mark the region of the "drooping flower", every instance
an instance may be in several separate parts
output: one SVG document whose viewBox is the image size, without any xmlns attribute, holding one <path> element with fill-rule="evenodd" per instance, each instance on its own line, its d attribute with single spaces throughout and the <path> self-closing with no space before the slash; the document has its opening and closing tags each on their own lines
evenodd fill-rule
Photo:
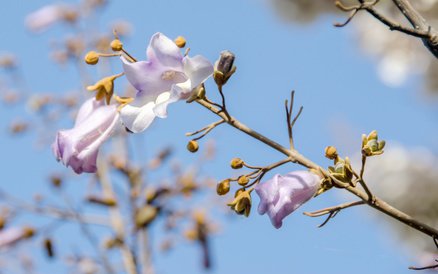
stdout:
<svg viewBox="0 0 438 274">
<path fill-rule="evenodd" d="M 156 33 L 152 37 L 146 53 L 148 61 L 131 62 L 121 56 L 125 74 L 129 82 L 136 88 L 137 92 L 135 100 L 130 104 L 123 107 L 121 111 L 121 118 L 125 126 L 131 131 L 135 133 L 145 130 L 153 121 L 156 117 L 165 118 L 167 115 L 167 106 L 171 103 L 188 98 L 191 94 L 192 90 L 204 82 L 213 72 L 213 66 L 207 59 L 199 55 L 194 57 L 183 56 L 179 48 L 171 39 L 160 33 Z"/>
<path fill-rule="evenodd" d="M 116 105 L 105 105 L 103 100 L 97 101 L 94 97 L 84 102 L 77 115 L 74 127 L 71 129 L 58 131 L 55 141 L 52 146 L 53 151 L 58 161 L 60 161 L 69 168 L 69 166 L 78 174 L 85 172 L 92 173 L 97 171 L 96 162 L 99 148 L 111 135 L 116 126 L 119 124 L 119 115 Z"/>
<path fill-rule="evenodd" d="M 33 236 L 35 232 L 34 228 L 28 227 L 21 227 L 23 228 L 15 227 L 10 227 L 12 228 L 5 229 L 0 231 L 0 248 L 3 248 L 10 247 L 21 240 L 29 238 Z"/>
<path fill-rule="evenodd" d="M 62 21 L 73 22 L 77 19 L 78 13 L 75 6 L 68 5 L 59 3 L 57 4 L 51 4 L 43 7 L 31 13 L 26 17 L 25 22 L 26 27 L 30 30 L 34 32 L 41 32 L 45 30 L 54 24 Z"/>
<path fill-rule="evenodd" d="M 260 198 L 260 203 L 258 209 L 259 214 L 263 215 L 263 214 L 267 213 L 274 227 L 278 229 L 282 226 L 283 219 L 294 211 L 303 204 L 313 197 L 316 193 L 320 184 L 320 179 L 317 175 L 307 171 L 297 171 L 282 175 L 276 174 L 272 179 L 257 185 L 255 189 Z"/>
</svg>

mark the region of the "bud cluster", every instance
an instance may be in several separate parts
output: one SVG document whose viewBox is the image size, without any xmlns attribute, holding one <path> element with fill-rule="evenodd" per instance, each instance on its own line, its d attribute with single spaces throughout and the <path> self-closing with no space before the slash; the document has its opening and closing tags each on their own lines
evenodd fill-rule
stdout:
<svg viewBox="0 0 438 274">
<path fill-rule="evenodd" d="M 368 157 L 382 154 L 384 152 L 383 149 L 385 146 L 385 141 L 383 140 L 378 141 L 378 134 L 376 130 L 373 130 L 368 136 L 364 134 L 362 136 L 362 155 Z"/>
</svg>

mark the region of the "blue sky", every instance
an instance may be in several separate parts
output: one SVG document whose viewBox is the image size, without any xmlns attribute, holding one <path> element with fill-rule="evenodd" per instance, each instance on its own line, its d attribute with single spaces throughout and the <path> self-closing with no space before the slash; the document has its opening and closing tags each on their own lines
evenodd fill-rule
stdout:
<svg viewBox="0 0 438 274">
<path fill-rule="evenodd" d="M 376 129 L 384 139 L 396 141 L 407 146 L 425 146 L 436 152 L 438 148 L 435 102 L 421 93 L 419 79 L 413 78 L 402 88 L 388 88 L 381 83 L 375 73 L 375 64 L 359 51 L 349 28 L 337 29 L 331 26 L 336 17 L 324 17 L 309 25 L 299 25 L 283 22 L 274 12 L 266 0 L 183 1 L 171 0 L 111 1 L 99 23 L 103 28 L 116 19 L 127 19 L 134 27 L 134 35 L 125 42 L 126 48 L 139 59 L 145 58 L 145 49 L 151 35 L 159 31 L 170 37 L 185 36 L 193 54 L 201 54 L 214 61 L 222 50 L 227 49 L 236 54 L 237 72 L 225 87 L 229 111 L 244 123 L 278 142 L 288 143 L 284 119 L 283 103 L 292 89 L 296 90 L 296 103 L 304 106 L 304 112 L 295 129 L 296 145 L 302 153 L 323 166 L 330 164 L 323 156 L 324 146 L 334 145 L 344 154 L 352 154 L 360 145 L 360 134 Z M 211 273 L 321 273 L 412 273 L 406 268 L 415 262 L 405 246 L 394 238 L 386 225 L 386 217 L 374 218 L 368 208 L 358 208 L 342 212 L 322 230 L 315 227 L 323 220 L 304 217 L 301 212 L 333 205 L 346 199 L 335 191 L 310 202 L 288 218 L 280 230 L 274 229 L 266 216 L 259 216 L 254 209 L 250 218 L 222 218 L 223 224 L 220 234 L 213 239 L 214 268 Z M 59 26 L 41 35 L 32 35 L 24 29 L 23 20 L 27 13 L 51 1 L 36 0 L 22 5 L 9 1 L 3 3 L 0 13 L 1 35 L 0 51 L 14 52 L 18 57 L 31 91 L 60 93 L 81 87 L 76 73 L 72 67 L 60 68 L 48 60 L 50 39 L 64 36 L 66 29 Z M 0 149 L 4 155 L 0 171 L 4 175 L 0 187 L 27 200 L 36 191 L 45 190 L 46 173 L 64 169 L 53 158 L 49 148 L 35 148 L 34 135 L 10 139 L 5 132 L 10 120 L 17 116 L 25 117 L 31 114 L 18 107 L 12 109 L 1 107 L 0 127 L 2 131 Z M 214 116 L 194 104 L 179 103 L 170 106 L 168 119 L 158 121 L 144 134 L 132 136 L 133 144 L 143 143 L 137 159 L 146 159 L 168 144 L 172 144 L 183 162 L 194 162 L 197 157 L 185 151 L 186 138 L 184 134 L 216 120 Z M 215 160 L 204 167 L 204 172 L 221 180 L 235 173 L 228 166 L 230 158 L 237 156 L 257 165 L 264 165 L 281 159 L 281 155 L 231 128 L 219 127 L 208 137 L 216 140 L 218 154 Z M 204 273 L 199 266 L 198 251 L 195 247 L 184 244 L 168 254 L 158 254 L 155 259 L 157 273 Z M 85 179 L 70 187 L 73 194 L 82 192 L 85 185 Z M 56 272 L 60 264 L 42 262 L 43 270 Z M 67 237 L 74 227 L 61 230 L 59 238 Z M 211 82 L 206 88 L 212 98 L 217 98 Z M 289 165 L 277 171 L 286 172 L 299 167 Z M 113 67 L 115 74 L 122 69 L 116 62 Z"/>
</svg>

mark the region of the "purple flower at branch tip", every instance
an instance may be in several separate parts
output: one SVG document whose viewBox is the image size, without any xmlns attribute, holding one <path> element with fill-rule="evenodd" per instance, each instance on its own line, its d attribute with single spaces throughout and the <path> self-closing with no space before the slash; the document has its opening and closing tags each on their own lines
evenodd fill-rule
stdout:
<svg viewBox="0 0 438 274">
<path fill-rule="evenodd" d="M 320 185 L 320 178 L 315 174 L 308 171 L 295 171 L 284 175 L 277 174 L 271 179 L 263 183 L 258 184 L 255 189 L 260 198 L 260 203 L 258 209 L 259 214 L 263 215 L 263 214 L 267 213 L 274 227 L 278 229 L 282 226 L 283 219 L 294 211 L 303 204 L 313 197 L 316 193 Z"/>
<path fill-rule="evenodd" d="M 53 151 L 58 161 L 61 161 L 64 165 L 69 166 L 78 174 L 85 172 L 92 173 L 97 171 L 96 162 L 99 148 L 111 135 L 116 126 L 119 124 L 119 115 L 116 105 L 105 105 L 104 100 L 96 101 L 94 97 L 84 102 L 78 112 L 74 127 L 71 129 L 58 131 L 55 141 L 52 145 Z"/>
<path fill-rule="evenodd" d="M 125 74 L 129 82 L 136 88 L 137 92 L 135 100 L 121 109 L 121 119 L 125 126 L 131 131 L 135 133 L 145 130 L 153 121 L 157 117 L 163 118 L 167 117 L 167 106 L 171 103 L 184 99 L 188 99 L 193 89 L 203 83 L 213 72 L 213 65 L 205 58 L 199 55 L 194 57 L 182 56 L 181 51 L 171 39 L 160 33 L 156 33 L 152 37 L 146 52 L 148 61 L 131 62 L 121 56 Z"/>
</svg>

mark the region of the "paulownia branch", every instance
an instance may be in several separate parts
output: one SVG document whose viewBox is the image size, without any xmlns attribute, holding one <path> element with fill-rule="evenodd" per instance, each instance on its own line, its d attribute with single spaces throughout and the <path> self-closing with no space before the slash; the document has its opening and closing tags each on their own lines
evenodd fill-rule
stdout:
<svg viewBox="0 0 438 274">
<path fill-rule="evenodd" d="M 358 0 L 360 4 L 353 6 L 346 6 L 339 0 L 334 3 L 341 11 L 349 11 L 351 12 L 347 20 L 343 23 L 336 23 L 335 26 L 340 27 L 347 25 L 360 10 L 365 10 L 374 17 L 389 28 L 392 32 L 394 30 L 416 37 L 421 38 L 424 44 L 435 57 L 438 58 L 438 32 L 429 25 L 426 21 L 412 6 L 408 0 L 393 0 L 393 2 L 411 24 L 413 27 L 406 27 L 380 13 L 375 7 L 379 0 L 375 0 L 370 2 L 363 0 Z"/>
<path fill-rule="evenodd" d="M 376 196 L 373 200 L 370 200 L 368 195 L 364 192 L 358 189 L 340 181 L 330 175 L 328 171 L 319 166 L 301 154 L 296 149 L 288 149 L 274 141 L 255 131 L 243 124 L 232 116 L 229 117 L 211 104 L 204 100 L 198 98 L 197 102 L 202 106 L 223 119 L 230 125 L 240 131 L 262 142 L 283 154 L 289 157 L 291 162 L 298 163 L 305 167 L 321 171 L 327 178 L 331 178 L 334 184 L 339 187 L 344 188 L 354 195 L 358 197 L 368 205 L 405 224 L 423 233 L 432 237 L 438 237 L 438 230 L 416 220 L 410 216 L 391 206 Z"/>
<path fill-rule="evenodd" d="M 412 267 L 414 266 L 409 267 L 409 269 L 414 270 L 425 270 L 438 268 L 438 260 L 435 260 L 437 263 L 433 265 L 422 267 Z"/>
</svg>

